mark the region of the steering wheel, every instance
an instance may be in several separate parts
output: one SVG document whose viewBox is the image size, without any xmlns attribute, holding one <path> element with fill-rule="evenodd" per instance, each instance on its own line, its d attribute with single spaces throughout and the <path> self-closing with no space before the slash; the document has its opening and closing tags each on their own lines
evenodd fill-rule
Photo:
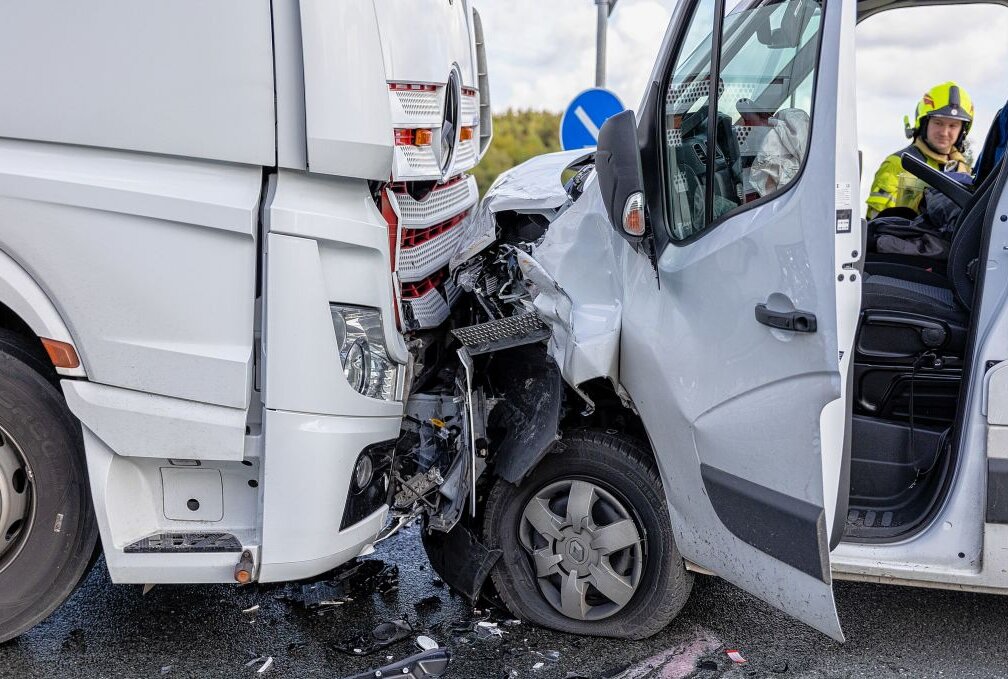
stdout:
<svg viewBox="0 0 1008 679">
<path fill-rule="evenodd" d="M 944 195 L 962 209 L 970 200 L 973 194 L 967 186 L 957 181 L 948 175 L 934 168 L 908 153 L 902 153 L 901 162 L 903 168 L 926 183 L 930 186 Z"/>
</svg>

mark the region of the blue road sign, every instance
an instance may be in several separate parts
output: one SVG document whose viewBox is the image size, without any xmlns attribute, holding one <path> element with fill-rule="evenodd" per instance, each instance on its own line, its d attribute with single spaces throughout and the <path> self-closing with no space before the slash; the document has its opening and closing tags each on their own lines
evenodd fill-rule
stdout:
<svg viewBox="0 0 1008 679">
<path fill-rule="evenodd" d="M 560 128 L 560 144 L 565 151 L 597 146 L 599 130 L 607 119 L 623 111 L 624 107 L 616 95 L 606 89 L 594 88 L 585 91 L 578 95 L 569 106 L 562 117 Z"/>
</svg>

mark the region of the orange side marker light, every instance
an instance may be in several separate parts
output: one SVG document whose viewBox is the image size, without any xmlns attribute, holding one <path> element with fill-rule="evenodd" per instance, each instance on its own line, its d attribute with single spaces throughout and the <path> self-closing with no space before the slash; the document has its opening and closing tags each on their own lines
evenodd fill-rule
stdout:
<svg viewBox="0 0 1008 679">
<path fill-rule="evenodd" d="M 40 338 L 43 345 L 53 365 L 57 368 L 74 369 L 80 367 L 80 361 L 75 349 L 71 344 L 47 338 Z"/>
</svg>

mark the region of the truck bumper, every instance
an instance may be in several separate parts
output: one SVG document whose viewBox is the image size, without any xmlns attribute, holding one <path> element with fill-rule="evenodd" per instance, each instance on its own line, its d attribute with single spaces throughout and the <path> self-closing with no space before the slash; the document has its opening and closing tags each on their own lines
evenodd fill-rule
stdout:
<svg viewBox="0 0 1008 679">
<path fill-rule="evenodd" d="M 355 557 L 372 544 L 387 520 L 387 505 L 340 531 L 356 460 L 361 452 L 374 444 L 397 439 L 402 421 L 397 417 L 364 417 L 330 416 L 266 410 L 264 426 L 265 438 L 262 552 L 258 580 L 264 582 L 304 579 L 325 572 Z"/>
</svg>

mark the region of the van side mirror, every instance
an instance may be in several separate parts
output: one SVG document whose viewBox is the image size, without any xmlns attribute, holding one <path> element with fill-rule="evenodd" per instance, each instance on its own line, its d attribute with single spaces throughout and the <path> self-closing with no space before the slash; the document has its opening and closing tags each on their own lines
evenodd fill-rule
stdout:
<svg viewBox="0 0 1008 679">
<path fill-rule="evenodd" d="M 599 184 L 610 222 L 620 235 L 636 248 L 646 236 L 644 182 L 640 151 L 637 139 L 637 123 L 633 111 L 625 111 L 610 118 L 605 122 L 600 131 L 596 156 L 596 166 Z"/>
</svg>

